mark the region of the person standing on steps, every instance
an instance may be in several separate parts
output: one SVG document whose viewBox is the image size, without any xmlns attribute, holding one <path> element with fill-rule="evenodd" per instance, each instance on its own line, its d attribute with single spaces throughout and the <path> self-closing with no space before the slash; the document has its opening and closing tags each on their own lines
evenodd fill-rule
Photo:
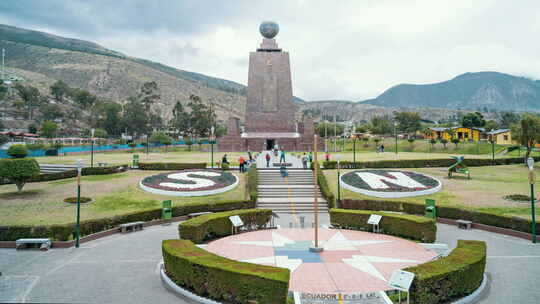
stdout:
<svg viewBox="0 0 540 304">
<path fill-rule="evenodd" d="M 266 161 L 266 167 L 269 167 L 270 162 L 271 158 L 270 153 L 267 152 L 265 157 Z"/>
<path fill-rule="evenodd" d="M 282 163 L 286 162 L 285 156 L 285 152 L 282 148 L 281 150 L 280 157 L 280 162 L 284 162 Z"/>
<path fill-rule="evenodd" d="M 307 153 L 304 153 L 301 159 L 303 166 L 304 169 L 307 169 L 308 158 L 306 154 Z"/>
<path fill-rule="evenodd" d="M 325 156 L 325 159 L 327 162 L 330 161 L 330 154 L 327 152 Z"/>
<path fill-rule="evenodd" d="M 250 165 L 253 161 L 253 159 L 252 154 L 250 150 L 248 150 L 248 156 Z"/>
<path fill-rule="evenodd" d="M 239 171 L 240 173 L 244 173 L 245 160 L 241 155 L 239 158 Z"/>
<path fill-rule="evenodd" d="M 313 161 L 313 158 L 311 150 L 308 155 L 309 166 L 310 168 Z"/>
</svg>

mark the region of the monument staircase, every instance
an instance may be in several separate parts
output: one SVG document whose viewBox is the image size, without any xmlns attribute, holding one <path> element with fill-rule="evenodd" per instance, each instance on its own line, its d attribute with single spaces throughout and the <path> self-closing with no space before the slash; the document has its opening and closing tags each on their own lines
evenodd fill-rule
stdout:
<svg viewBox="0 0 540 304">
<path fill-rule="evenodd" d="M 297 158 L 289 155 L 286 160 L 292 164 L 287 170 L 288 176 L 282 178 L 279 168 L 272 165 L 277 160 L 273 159 L 269 168 L 266 168 L 264 164 L 258 160 L 258 196 L 257 207 L 263 209 L 270 209 L 277 213 L 314 213 L 314 205 L 315 181 L 313 175 L 313 171 L 308 169 L 302 169 L 301 161 Z M 322 196 L 319 190 L 316 191 L 320 212 L 328 212 L 328 203 Z M 261 157 L 266 153 L 261 153 Z"/>
</svg>

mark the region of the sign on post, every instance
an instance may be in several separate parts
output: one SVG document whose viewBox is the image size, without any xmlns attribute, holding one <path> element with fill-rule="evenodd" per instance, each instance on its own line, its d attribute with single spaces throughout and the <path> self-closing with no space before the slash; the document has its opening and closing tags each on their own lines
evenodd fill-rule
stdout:
<svg viewBox="0 0 540 304">
<path fill-rule="evenodd" d="M 244 225 L 243 220 L 242 222 L 241 218 L 237 215 L 233 216 L 230 216 L 229 219 L 234 227 L 240 227 Z"/>
<path fill-rule="evenodd" d="M 399 269 L 394 271 L 388 283 L 389 286 L 399 291 L 399 303 L 401 303 L 401 291 L 403 291 L 407 292 L 407 303 L 409 303 L 410 294 L 409 290 L 414 278 L 415 274 L 413 273 L 401 270 L 400 271 Z"/>
<path fill-rule="evenodd" d="M 379 223 L 383 216 L 375 214 L 371 214 L 369 218 L 368 219 L 367 223 L 373 225 L 373 232 L 378 233 L 379 231 Z"/>
</svg>

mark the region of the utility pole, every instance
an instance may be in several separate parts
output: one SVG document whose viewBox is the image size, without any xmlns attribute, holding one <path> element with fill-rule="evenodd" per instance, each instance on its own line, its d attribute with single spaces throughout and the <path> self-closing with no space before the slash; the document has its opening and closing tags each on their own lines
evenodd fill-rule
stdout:
<svg viewBox="0 0 540 304">
<path fill-rule="evenodd" d="M 329 152 L 328 151 L 327 132 L 327 125 L 328 123 L 326 119 L 326 115 L 328 115 L 327 110 L 323 111 L 323 116 L 325 131 L 324 139 L 325 145 L 325 153 Z"/>
<path fill-rule="evenodd" d="M 337 152 L 337 139 L 336 141 L 337 133 L 337 118 L 336 120 L 337 114 L 337 108 L 334 112 L 334 152 Z"/>
<path fill-rule="evenodd" d="M 5 49 L 2 49 L 2 79 L 0 80 L 5 81 L 5 60 L 4 62 L 5 56 Z"/>
</svg>

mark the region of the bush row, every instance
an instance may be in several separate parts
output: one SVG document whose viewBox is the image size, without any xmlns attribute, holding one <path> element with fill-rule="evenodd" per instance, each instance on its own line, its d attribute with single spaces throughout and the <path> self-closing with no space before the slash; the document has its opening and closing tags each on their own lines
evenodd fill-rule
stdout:
<svg viewBox="0 0 540 304">
<path fill-rule="evenodd" d="M 360 162 L 340 161 L 340 168 L 345 169 L 356 169 L 379 168 L 411 168 L 434 167 L 449 167 L 455 163 L 454 159 L 447 158 L 449 159 L 429 159 L 407 160 L 390 160 L 374 161 Z M 496 158 L 495 160 L 489 159 L 482 159 L 464 158 L 464 164 L 469 167 L 480 166 L 500 165 L 519 164 L 524 164 L 524 158 Z M 323 163 L 324 169 L 337 169 L 337 161 L 326 161 Z M 540 157 L 535 157 L 535 161 L 539 161 Z"/>
<path fill-rule="evenodd" d="M 272 215 L 272 211 L 267 209 L 248 209 L 246 210 L 237 210 L 199 216 L 190 220 L 180 223 L 178 227 L 180 238 L 190 240 L 198 244 L 208 240 L 230 235 L 232 234 L 232 225 L 229 219 L 230 216 L 239 215 L 245 226 L 255 229 L 262 229 L 271 219 Z"/>
<path fill-rule="evenodd" d="M 383 233 L 431 243 L 435 241 L 436 235 L 436 224 L 434 220 L 420 216 L 369 211 L 362 210 L 330 209 L 330 221 L 333 226 L 345 228 L 351 228 L 359 230 L 369 231 L 373 228 L 367 221 L 371 214 L 377 214 L 383 216 L 379 224 L 379 229 Z"/>
<path fill-rule="evenodd" d="M 478 211 L 461 209 L 457 207 L 437 206 L 436 211 L 438 217 L 457 220 L 459 219 L 468 220 L 476 223 L 530 233 L 532 232 L 532 221 L 523 218 L 507 216 Z M 413 214 L 423 215 L 425 208 L 424 204 L 419 204 L 401 201 L 367 200 L 353 200 L 347 199 L 342 201 L 341 208 L 346 209 L 375 210 L 402 212 Z M 540 231 L 540 226 L 537 222 L 535 230 Z"/>
<path fill-rule="evenodd" d="M 250 167 L 247 173 L 247 179 L 248 177 L 247 184 L 247 192 L 249 196 L 250 200 L 256 202 L 258 198 L 258 174 L 256 166 L 257 165 Z"/>
<path fill-rule="evenodd" d="M 416 274 L 411 286 L 410 293 L 410 299 L 412 303 L 423 304 L 447 303 L 454 299 L 465 296 L 475 291 L 482 284 L 486 261 L 486 246 L 485 242 L 479 241 L 474 241 L 458 240 L 458 245 L 448 256 L 434 261 L 405 269 Z"/>
<path fill-rule="evenodd" d="M 0 241 L 13 241 L 22 238 L 50 238 L 56 241 L 66 241 L 71 239 L 74 229 L 75 223 L 68 223 L 70 224 L 41 226 L 0 226 Z M 123 223 L 138 221 L 149 221 L 161 218 L 162 208 L 155 208 L 111 217 L 81 221 L 81 236 L 87 235 L 114 228 Z M 241 209 L 254 208 L 255 204 L 249 201 L 233 201 L 229 202 L 205 203 L 190 203 L 179 205 L 172 208 L 173 217 L 186 215 L 192 213 L 210 211 L 215 212 Z"/>
<path fill-rule="evenodd" d="M 335 197 L 333 193 L 330 189 L 326 177 L 323 173 L 320 167 L 317 171 L 317 182 L 320 190 L 323 197 L 327 200 L 329 208 L 333 208 L 336 207 L 335 204 Z"/>
<path fill-rule="evenodd" d="M 164 163 L 161 162 L 157 163 L 139 163 L 139 169 L 144 170 L 174 170 L 195 169 L 204 169 L 208 166 L 207 165 L 206 163 Z"/>
<path fill-rule="evenodd" d="M 224 303 L 257 303 L 282 304 L 287 302 L 290 273 L 288 269 L 235 261 L 215 255 L 196 246 L 190 240 L 163 240 L 162 247 L 164 264 L 167 275 L 178 285 L 191 290 L 198 295 L 211 298 Z"/>
<path fill-rule="evenodd" d="M 115 165 L 117 166 L 99 167 L 87 167 L 82 169 L 81 173 L 83 176 L 88 175 L 99 175 L 112 174 L 126 171 L 129 169 L 127 165 Z M 48 173 L 40 174 L 30 179 L 29 182 L 38 182 L 51 181 L 63 179 L 77 177 L 77 171 L 75 168 L 74 170 L 62 171 L 63 172 Z M 0 184 L 8 184 L 11 183 L 7 180 L 1 180 Z"/>
</svg>

